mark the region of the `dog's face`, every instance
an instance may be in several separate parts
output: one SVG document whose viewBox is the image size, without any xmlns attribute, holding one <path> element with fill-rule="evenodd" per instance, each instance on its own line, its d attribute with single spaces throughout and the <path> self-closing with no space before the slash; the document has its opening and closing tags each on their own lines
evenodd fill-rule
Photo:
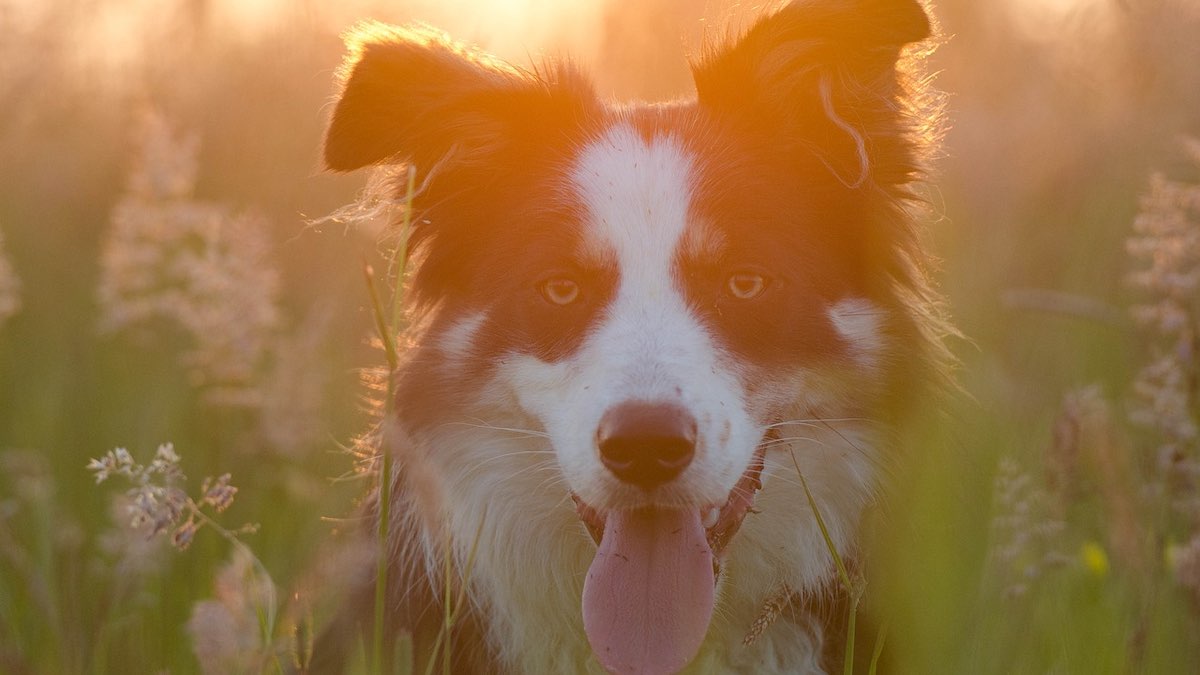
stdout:
<svg viewBox="0 0 1200 675">
<path fill-rule="evenodd" d="M 339 171 L 392 160 L 415 162 L 424 185 L 414 199 L 418 266 L 412 292 L 429 317 L 401 387 L 400 415 L 413 434 L 432 433 L 450 421 L 521 426 L 543 439 L 584 524 L 599 545 L 583 593 L 584 624 L 596 654 L 609 669 L 671 672 L 689 661 L 703 638 L 715 603 L 714 576 L 764 478 L 798 429 L 864 415 L 889 386 L 890 364 L 908 356 L 902 343 L 912 331 L 900 271 L 911 244 L 900 205 L 916 162 L 895 64 L 902 45 L 928 36 L 928 19 L 915 1 L 793 3 L 695 67 L 698 98 L 694 102 L 613 109 L 603 106 L 573 69 L 530 75 L 464 51 L 427 30 L 364 30 L 328 135 L 326 162 Z M 847 483 L 862 492 L 877 458 L 833 452 Z"/>
</svg>

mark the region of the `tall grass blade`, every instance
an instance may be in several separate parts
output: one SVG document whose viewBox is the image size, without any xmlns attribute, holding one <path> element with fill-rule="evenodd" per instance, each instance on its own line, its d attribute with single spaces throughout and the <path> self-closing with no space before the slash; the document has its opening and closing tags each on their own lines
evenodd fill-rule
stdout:
<svg viewBox="0 0 1200 675">
<path fill-rule="evenodd" d="M 834 561 L 840 582 L 850 598 L 850 605 L 848 619 L 843 675 L 853 675 L 856 622 L 857 611 L 864 589 L 862 583 L 855 583 L 851 578 L 832 540 L 822 516 L 793 451 L 788 451 L 825 543 Z"/>
<path fill-rule="evenodd" d="M 384 663 L 387 611 L 387 584 L 389 559 L 390 521 L 392 497 L 393 465 L 388 441 L 389 421 L 394 413 L 395 390 L 394 375 L 399 363 L 399 357 L 396 339 L 403 321 L 405 300 L 404 287 L 407 275 L 408 251 L 407 247 L 411 223 L 412 205 L 415 187 L 415 167 L 409 165 L 407 169 L 407 184 L 398 246 L 393 253 L 393 264 L 396 269 L 396 280 L 393 292 L 391 317 L 388 322 L 375 282 L 373 271 L 369 265 L 363 265 L 376 325 L 383 343 L 389 368 L 387 377 L 386 396 L 379 438 L 379 484 L 377 536 L 378 543 L 374 617 L 373 653 L 375 666 L 380 669 Z"/>
<path fill-rule="evenodd" d="M 879 662 L 887 636 L 888 630 L 890 626 L 889 622 L 885 621 L 882 626 L 877 636 L 869 668 L 869 675 L 876 675 Z"/>
</svg>

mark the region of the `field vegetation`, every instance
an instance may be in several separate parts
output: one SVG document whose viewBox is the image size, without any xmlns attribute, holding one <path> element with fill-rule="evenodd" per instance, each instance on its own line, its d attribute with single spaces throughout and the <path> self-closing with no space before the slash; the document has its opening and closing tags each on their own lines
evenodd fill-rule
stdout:
<svg viewBox="0 0 1200 675">
<path fill-rule="evenodd" d="M 681 42 L 699 43 L 702 27 L 744 20 L 749 8 L 677 0 L 563 2 L 487 1 L 0 0 L 0 476 L 0 673 L 279 672 L 306 660 L 312 632 L 327 619 L 345 561 L 370 553 L 345 542 L 366 485 L 351 445 L 371 427 L 385 358 L 363 269 L 368 264 L 385 292 L 395 281 L 394 240 L 382 219 L 323 219 L 353 201 L 367 178 L 322 174 L 318 149 L 343 48 L 338 34 L 359 19 L 425 20 L 519 63 L 568 49 L 597 71 L 598 90 L 626 98 L 688 94 Z M 892 507 L 877 520 L 864 604 L 889 623 L 884 662 L 905 673 L 1192 673 L 1200 664 L 1200 142 L 1200 4 L 1193 0 L 939 0 L 942 42 L 931 62 L 951 120 L 931 202 L 931 247 L 942 259 L 941 283 L 963 338 L 954 340 L 961 390 L 934 404 L 908 429 Z"/>
</svg>

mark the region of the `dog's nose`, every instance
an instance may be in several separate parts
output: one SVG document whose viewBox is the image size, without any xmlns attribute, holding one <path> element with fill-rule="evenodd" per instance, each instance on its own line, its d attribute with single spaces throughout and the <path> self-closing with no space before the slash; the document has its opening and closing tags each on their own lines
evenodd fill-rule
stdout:
<svg viewBox="0 0 1200 675">
<path fill-rule="evenodd" d="M 678 405 L 667 403 L 639 402 L 627 402 L 611 408 L 602 416 L 597 433 L 597 444 L 603 464 L 622 481 L 648 490 L 673 480 L 691 463 L 694 454 L 696 438 L 696 422 L 690 413 Z"/>
</svg>

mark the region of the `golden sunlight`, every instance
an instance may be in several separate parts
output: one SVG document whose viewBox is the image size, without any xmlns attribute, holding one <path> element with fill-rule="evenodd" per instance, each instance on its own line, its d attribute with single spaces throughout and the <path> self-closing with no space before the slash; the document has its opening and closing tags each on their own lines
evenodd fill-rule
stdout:
<svg viewBox="0 0 1200 675">
<path fill-rule="evenodd" d="M 17 31 L 37 32 L 50 25 L 70 26 L 79 33 L 68 38 L 82 66 L 115 72 L 137 64 L 146 55 L 148 36 L 160 35 L 177 28 L 203 28 L 229 39 L 251 43 L 270 33 L 293 29 L 299 23 L 322 28 L 334 35 L 367 18 L 392 23 L 424 22 L 445 31 L 458 39 L 469 42 L 514 63 L 525 65 L 539 61 L 543 56 L 569 53 L 584 62 L 593 61 L 601 47 L 602 37 L 612 3 L 602 0 L 309 0 L 303 4 L 288 0 L 188 0 L 166 3 L 153 0 L 109 0 L 97 3 L 86 26 L 62 21 L 64 6 L 33 0 L 11 0 L 0 4 L 0 18 Z M 645 3 L 649 7 L 666 4 L 661 1 Z M 635 14 L 646 10 L 628 10 Z"/>
<path fill-rule="evenodd" d="M 1008 9 L 1017 28 L 1030 37 L 1040 40 L 1058 40 L 1064 37 L 1062 30 L 1064 25 L 1085 22 L 1102 24 L 1111 18 L 1114 3 L 1108 0 L 1010 0 Z"/>
<path fill-rule="evenodd" d="M 1060 15 L 1078 9 L 1082 6 L 1104 4 L 1104 0 L 1013 0 L 1013 3 L 1022 7 L 1024 11 L 1039 12 L 1043 12 L 1051 14 Z"/>
<path fill-rule="evenodd" d="M 605 2 L 598 0 L 571 2 L 539 0 L 416 0 L 405 4 L 399 14 L 393 4 L 387 19 L 397 21 L 422 21 L 436 26 L 461 39 L 472 42 L 505 59 L 524 64 L 544 52 L 551 53 L 570 47 L 571 51 L 591 56 L 594 51 Z"/>
</svg>

